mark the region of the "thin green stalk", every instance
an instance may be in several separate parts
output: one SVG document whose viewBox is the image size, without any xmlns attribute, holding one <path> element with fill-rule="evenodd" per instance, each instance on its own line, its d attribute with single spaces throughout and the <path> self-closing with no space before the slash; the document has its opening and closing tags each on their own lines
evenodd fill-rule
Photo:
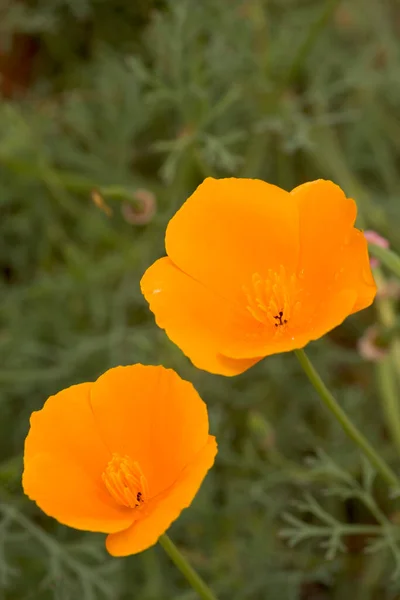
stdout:
<svg viewBox="0 0 400 600">
<path fill-rule="evenodd" d="M 369 247 L 369 253 L 376 258 L 387 268 L 400 278 L 400 258 L 397 254 L 390 250 L 379 246 L 370 242 Z"/>
<path fill-rule="evenodd" d="M 375 304 L 379 319 L 385 328 L 395 328 L 397 320 L 396 310 L 392 299 L 388 297 L 378 297 Z M 390 353 L 398 380 L 400 380 L 400 339 L 398 334 L 391 339 L 390 348 Z M 384 289 L 385 284 L 386 282 L 380 269 L 376 268 L 374 271 L 374 276 L 378 289 Z"/>
<path fill-rule="evenodd" d="M 303 40 L 295 52 L 293 59 L 273 90 L 261 95 L 258 101 L 259 109 L 262 114 L 269 115 L 279 112 L 283 94 L 298 77 L 304 64 L 332 17 L 341 0 L 326 0 L 320 13 L 307 31 Z M 262 131 L 251 136 L 251 140 L 247 149 L 243 167 L 240 174 L 241 177 L 259 177 L 259 172 L 268 148 L 268 136 Z M 257 29 L 257 39 L 261 41 L 254 54 L 259 57 L 267 78 L 271 75 L 268 71 L 270 48 L 268 43 L 269 31 L 268 23 L 264 16 L 265 12 L 263 6 L 257 6 L 252 17 L 254 25 Z"/>
<path fill-rule="evenodd" d="M 29 163 L 29 162 L 0 155 L 0 164 L 10 171 L 21 176 L 36 180 L 42 180 L 47 177 L 46 184 L 49 185 L 49 172 L 51 177 L 50 183 L 54 185 L 56 179 L 57 186 L 62 186 L 65 190 L 76 193 L 90 194 L 93 190 L 97 190 L 102 196 L 109 199 L 126 201 L 135 204 L 135 200 L 133 196 L 133 189 L 140 187 L 151 190 L 158 195 L 162 189 L 140 178 L 135 178 L 131 187 L 119 185 L 103 185 L 74 172 L 59 170 L 49 165 L 47 165 L 45 174 L 39 165 Z"/>
<path fill-rule="evenodd" d="M 384 228 L 386 224 L 386 212 L 372 201 L 365 187 L 349 168 L 344 154 L 335 132 L 329 128 L 321 128 L 314 139 L 316 148 L 324 147 L 324 152 L 315 152 L 314 157 L 317 163 L 323 167 L 329 177 L 333 177 L 347 192 L 351 197 L 356 198 L 362 210 L 357 219 L 360 227 L 365 227 L 364 213 L 368 215 L 368 219 L 376 229 Z M 375 306 L 381 323 L 387 328 L 394 328 L 396 321 L 396 309 L 392 298 L 377 295 Z M 380 261 L 387 268 L 399 277 L 400 273 L 400 257 L 391 251 L 369 243 L 369 252 Z M 400 380 L 400 336 L 393 336 L 390 345 L 390 353 L 398 380 Z M 378 289 L 384 289 L 386 281 L 380 268 L 374 268 L 374 276 Z M 393 418 L 397 412 L 400 415 L 400 408 L 391 414 Z M 316 106 L 315 117 L 319 116 L 319 110 Z M 400 419 L 396 425 L 396 429 L 400 429 Z M 382 398 L 383 405 L 387 402 L 387 398 Z M 388 374 L 393 379 L 393 372 Z M 392 381 L 389 385 L 394 385 Z M 388 409 L 384 405 L 384 410 Z"/>
<path fill-rule="evenodd" d="M 360 573 L 359 584 L 355 592 L 354 600 L 371 600 L 378 597 L 378 593 L 379 583 L 387 565 L 387 557 L 385 553 L 375 553 L 372 555 L 365 555 L 363 562 L 364 562 L 364 568 Z M 343 596 L 338 596 L 338 600 L 342 600 Z"/>
<path fill-rule="evenodd" d="M 310 381 L 320 396 L 321 399 L 340 424 L 346 433 L 356 444 L 387 483 L 391 487 L 398 490 L 400 489 L 400 481 L 394 472 L 379 455 L 360 431 L 351 421 L 326 386 L 315 369 L 305 353 L 303 349 L 294 351 L 302 367 Z"/>
<path fill-rule="evenodd" d="M 302 67 L 315 44 L 321 34 L 330 21 L 333 14 L 341 0 L 327 0 L 321 13 L 314 22 L 309 29 L 306 36 L 297 51 L 293 61 L 290 66 L 283 79 L 280 89 L 285 89 L 289 84 L 295 80 Z"/>
<path fill-rule="evenodd" d="M 392 440 L 396 447 L 398 452 L 400 453 L 400 405 L 395 377 L 394 378 L 392 361 L 390 355 L 389 355 L 377 364 L 377 370 L 379 389 L 382 400 L 383 408 L 385 414 L 387 427 L 390 432 Z"/>
<path fill-rule="evenodd" d="M 400 343 L 399 334 L 396 330 L 397 326 L 397 317 L 393 303 L 390 298 L 381 297 L 376 303 L 376 308 L 380 321 L 387 330 L 391 331 L 390 346 L 389 345 L 390 352 L 384 361 L 377 363 L 376 367 L 379 384 L 379 389 L 383 410 L 385 414 L 387 425 L 396 448 L 400 451 L 400 400 L 398 392 L 398 383 L 400 375 Z M 385 282 L 382 274 L 379 269 L 375 269 L 374 276 L 378 288 L 383 289 Z"/>
<path fill-rule="evenodd" d="M 334 526 L 341 536 L 370 535 L 378 536 L 382 534 L 383 528 L 381 525 L 363 525 L 339 523 Z M 332 531 L 332 525 L 315 526 L 311 525 L 307 529 L 308 537 L 325 537 L 331 535 Z M 283 538 L 290 538 L 293 534 L 294 529 L 289 527 L 280 530 L 279 535 Z"/>
<path fill-rule="evenodd" d="M 372 201 L 365 187 L 354 174 L 349 167 L 337 136 L 333 130 L 326 127 L 319 130 L 317 135 L 314 139 L 316 148 L 324 147 L 324 152 L 315 152 L 314 157 L 317 163 L 324 168 L 329 177 L 333 177 L 347 192 L 351 197 L 356 198 L 362 210 L 358 217 L 359 227 L 365 227 L 364 215 L 368 215 L 368 220 L 378 231 L 387 225 L 387 216 L 383 208 Z M 381 323 L 387 328 L 394 328 L 397 319 L 394 302 L 392 298 L 377 295 L 375 306 Z M 369 252 L 379 260 L 387 268 L 399 277 L 400 273 L 400 257 L 394 253 L 369 243 Z M 390 355 L 398 380 L 400 380 L 400 336 L 395 336 L 391 339 L 390 348 Z M 391 418 L 396 418 L 396 423 L 391 425 L 400 431 L 400 408 L 393 405 L 394 398 L 391 397 L 392 404 L 390 406 Z M 378 289 L 384 289 L 385 279 L 380 268 L 374 268 L 374 276 Z M 387 375 L 391 378 L 390 385 L 394 390 L 393 368 Z M 382 397 L 383 408 L 387 414 L 387 397 Z M 315 106 L 315 116 L 318 117 L 320 108 Z M 397 404 L 400 403 L 397 393 Z"/>
<path fill-rule="evenodd" d="M 217 598 L 206 584 L 192 567 L 167 535 L 168 534 L 163 534 L 159 539 L 160 544 L 177 568 L 179 569 L 191 586 L 203 600 L 217 600 Z"/>
</svg>

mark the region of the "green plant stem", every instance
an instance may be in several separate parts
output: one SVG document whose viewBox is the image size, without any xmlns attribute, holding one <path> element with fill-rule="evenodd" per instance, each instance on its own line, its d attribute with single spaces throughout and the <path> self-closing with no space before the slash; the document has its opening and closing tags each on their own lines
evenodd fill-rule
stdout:
<svg viewBox="0 0 400 600">
<path fill-rule="evenodd" d="M 396 382 L 393 371 L 393 366 L 391 357 L 389 354 L 387 357 L 377 363 L 377 372 L 379 389 L 382 400 L 383 408 L 385 415 L 387 426 L 394 444 L 396 447 L 398 452 L 400 453 L 400 404 L 397 389 Z"/>
<path fill-rule="evenodd" d="M 373 227 L 379 230 L 387 225 L 387 221 L 384 210 L 371 200 L 368 191 L 349 168 L 347 161 L 336 134 L 332 129 L 326 127 L 318 129 L 318 135 L 314 136 L 315 148 L 324 148 L 324 152 L 315 152 L 314 157 L 318 165 L 323 168 L 329 177 L 333 177 L 349 193 L 351 197 L 356 198 L 362 210 L 357 219 L 360 227 L 366 227 L 364 215 L 368 215 L 368 221 L 372 223 Z M 396 324 L 396 307 L 392 298 L 378 295 L 375 304 L 380 323 L 387 329 L 393 329 Z M 369 243 L 369 250 L 370 254 L 380 260 L 382 265 L 400 277 L 400 257 L 393 252 Z M 392 379 L 386 384 L 394 389 L 395 383 L 392 378 L 397 375 L 397 380 L 400 381 L 400 335 L 394 335 L 390 340 L 390 354 L 395 372 L 387 370 L 386 376 Z M 382 271 L 379 267 L 374 269 L 374 276 L 378 289 L 384 289 L 386 282 Z M 394 410 L 393 397 L 390 405 L 391 419 L 396 418 L 396 424 L 391 425 L 400 431 L 400 406 Z M 389 398 L 381 393 L 383 408 L 387 415 L 388 409 L 387 402 Z M 315 118 L 319 115 L 321 107 L 315 107 Z M 400 404 L 399 396 L 397 391 L 397 404 Z M 394 433 L 394 429 L 390 430 Z"/>
<path fill-rule="evenodd" d="M 167 534 L 163 534 L 159 539 L 159 543 L 175 565 L 181 572 L 192 587 L 203 600 L 217 600 L 217 598 L 206 584 L 188 562 L 168 536 Z"/>
<path fill-rule="evenodd" d="M 292 63 L 284 77 L 281 88 L 286 89 L 287 86 L 295 80 L 316 42 L 326 26 L 327 26 L 335 10 L 338 6 L 341 0 L 327 0 L 321 13 L 314 22 L 309 29 L 306 36 L 297 51 Z"/>
<path fill-rule="evenodd" d="M 371 535 L 377 536 L 382 534 L 383 528 L 381 525 L 362 525 L 338 523 L 335 527 L 337 531 L 340 531 L 340 536 Z M 307 530 L 307 537 L 328 537 L 332 532 L 332 525 L 323 526 L 313 525 L 308 525 Z M 282 538 L 291 538 L 296 532 L 295 528 L 288 527 L 280 530 L 279 535 Z"/>
<path fill-rule="evenodd" d="M 294 351 L 304 371 L 326 406 L 334 416 L 348 436 L 353 440 L 388 484 L 391 487 L 398 490 L 400 489 L 400 482 L 394 472 L 379 455 L 360 431 L 351 421 L 326 386 L 315 369 L 305 353 L 303 349 Z"/>
<path fill-rule="evenodd" d="M 134 189 L 140 187 L 150 190 L 156 194 L 160 193 L 161 188 L 141 178 L 136 178 L 131 187 L 119 185 L 103 185 L 77 173 L 55 169 L 51 166 L 45 164 L 45 169 L 40 165 L 32 164 L 27 161 L 6 157 L 0 154 L 0 165 L 12 172 L 23 177 L 35 180 L 44 180 L 49 187 L 49 183 L 54 186 L 55 183 L 62 188 L 73 193 L 80 193 L 89 195 L 93 190 L 97 190 L 103 197 L 119 201 L 126 201 L 134 205 L 136 201 L 133 195 Z"/>
<path fill-rule="evenodd" d="M 395 327 L 397 320 L 396 309 L 392 299 L 388 297 L 378 297 L 375 304 L 379 319 L 383 326 L 389 329 Z M 398 334 L 392 337 L 390 345 L 390 353 L 397 378 L 400 382 L 400 339 Z M 380 269 L 376 268 L 374 271 L 374 276 L 378 289 L 384 289 L 386 282 Z M 400 414 L 400 407 L 399 409 L 399 416 Z M 400 421 L 400 415 L 399 417 L 399 423 Z"/>
<path fill-rule="evenodd" d="M 267 115 L 274 115 L 279 114 L 283 96 L 299 76 L 308 57 L 325 30 L 341 0 L 325 0 L 321 12 L 307 30 L 304 38 L 295 52 L 294 56 L 287 69 L 276 83 L 272 90 L 262 94 L 256 99 L 260 113 Z M 268 42 L 270 35 L 270 28 L 265 13 L 263 3 L 253 3 L 250 17 L 255 31 L 256 45 L 254 52 L 260 63 L 267 79 L 271 77 L 268 67 L 270 60 L 270 46 Z M 255 132 L 248 146 L 243 166 L 240 173 L 240 177 L 256 177 L 260 175 L 265 154 L 268 152 L 269 138 L 265 131 Z"/>
<path fill-rule="evenodd" d="M 379 246 L 370 242 L 369 246 L 369 250 L 370 254 L 376 258 L 387 268 L 400 278 L 400 258 L 397 254 L 390 250 Z"/>
</svg>

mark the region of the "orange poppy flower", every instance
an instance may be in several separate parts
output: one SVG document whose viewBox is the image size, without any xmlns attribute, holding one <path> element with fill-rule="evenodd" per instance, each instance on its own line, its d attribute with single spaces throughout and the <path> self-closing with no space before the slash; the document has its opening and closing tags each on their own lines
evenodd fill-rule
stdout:
<svg viewBox="0 0 400 600">
<path fill-rule="evenodd" d="M 208 418 L 206 406 L 190 383 L 181 379 L 174 371 L 160 367 L 138 365 L 110 369 L 95 382 L 75 385 L 49 398 L 41 410 L 32 414 L 29 432 L 25 442 L 23 484 L 24 492 L 46 513 L 66 525 L 79 529 L 108 533 L 106 546 L 111 555 L 120 556 L 137 553 L 154 544 L 185 507 L 189 506 L 208 470 L 212 466 L 217 449 L 215 438 L 208 434 Z"/>
<path fill-rule="evenodd" d="M 142 291 L 158 323 L 198 368 L 224 375 L 236 375 L 246 370 L 267 355 L 301 348 L 338 325 L 349 315 L 371 305 L 377 290 L 370 269 L 365 235 L 354 227 L 357 209 L 354 201 L 347 198 L 341 189 L 330 181 L 319 180 L 303 184 L 289 192 L 260 180 L 207 178 L 177 212 L 170 222 L 166 232 L 166 249 L 168 256 L 157 261 L 146 271 L 141 282 Z"/>
</svg>

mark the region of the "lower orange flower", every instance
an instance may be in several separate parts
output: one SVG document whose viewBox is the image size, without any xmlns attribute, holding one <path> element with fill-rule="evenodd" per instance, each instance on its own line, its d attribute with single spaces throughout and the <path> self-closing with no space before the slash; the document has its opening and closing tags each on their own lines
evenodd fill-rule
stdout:
<svg viewBox="0 0 400 600">
<path fill-rule="evenodd" d="M 217 449 L 215 438 L 208 434 L 208 416 L 206 406 L 190 383 L 183 380 L 173 371 L 159 366 L 138 365 L 110 369 L 95 382 L 75 385 L 49 398 L 41 410 L 32 414 L 29 432 L 25 442 L 23 485 L 24 491 L 45 513 L 66 525 L 79 529 L 108 533 L 106 546 L 111 555 L 120 556 L 137 553 L 153 545 L 179 515 L 182 510 L 190 505 L 206 474 L 213 464 Z"/>
</svg>

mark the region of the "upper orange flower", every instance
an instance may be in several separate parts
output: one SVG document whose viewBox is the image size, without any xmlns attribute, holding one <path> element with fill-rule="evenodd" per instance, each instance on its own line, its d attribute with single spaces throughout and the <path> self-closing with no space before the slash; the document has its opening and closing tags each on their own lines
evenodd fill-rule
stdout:
<svg viewBox="0 0 400 600">
<path fill-rule="evenodd" d="M 288 192 L 260 180 L 208 178 L 202 183 L 171 220 L 166 231 L 166 249 L 168 256 L 157 261 L 146 271 L 141 282 L 142 291 L 156 317 L 156 322 L 199 368 L 225 375 L 240 374 L 267 355 L 300 348 L 337 326 L 349 315 L 371 305 L 377 289 L 370 270 L 366 238 L 354 225 L 357 212 L 355 202 L 347 198 L 341 189 L 330 181 L 319 180 L 304 184 Z"/>
<path fill-rule="evenodd" d="M 208 470 L 212 466 L 217 449 L 214 436 L 208 436 L 208 419 L 206 406 L 190 383 L 183 380 L 173 371 L 162 367 L 135 365 L 110 369 L 95 382 L 75 385 L 49 398 L 42 409 L 31 416 L 31 426 L 25 444 L 23 483 L 24 491 L 46 513 L 66 525 L 79 529 L 109 533 L 106 542 L 107 550 L 116 557 L 142 551 L 155 543 L 185 507 L 189 506 Z"/>
</svg>

